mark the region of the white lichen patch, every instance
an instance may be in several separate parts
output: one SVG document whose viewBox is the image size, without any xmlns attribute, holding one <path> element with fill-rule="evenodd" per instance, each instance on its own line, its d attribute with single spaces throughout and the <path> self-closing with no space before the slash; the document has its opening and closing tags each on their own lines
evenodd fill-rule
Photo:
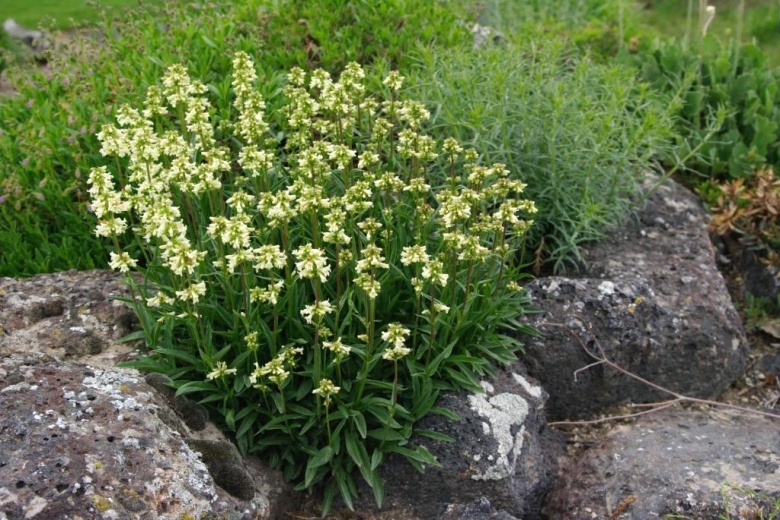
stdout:
<svg viewBox="0 0 780 520">
<path fill-rule="evenodd" d="M 85 377 L 82 382 L 83 386 L 97 390 L 102 394 L 114 396 L 115 395 L 121 396 L 120 385 L 139 384 L 139 378 L 133 376 L 131 372 L 118 369 L 108 370 L 92 367 L 88 367 L 96 375 Z"/>
<path fill-rule="evenodd" d="M 137 449 L 140 449 L 140 443 L 138 439 L 134 437 L 131 437 L 127 436 L 129 437 L 124 437 L 121 442 L 123 446 L 129 447 Z"/>
<path fill-rule="evenodd" d="M 69 428 L 68 424 L 64 421 L 62 417 L 58 417 L 55 423 L 48 426 L 49 429 L 54 429 L 55 427 L 61 429 L 61 430 L 65 430 Z"/>
<path fill-rule="evenodd" d="M 515 380 L 525 391 L 529 395 L 536 398 L 541 398 L 542 392 L 541 387 L 532 385 L 529 381 L 522 376 L 518 374 L 512 373 L 512 375 Z"/>
<path fill-rule="evenodd" d="M 25 519 L 33 518 L 43 511 L 48 504 L 47 500 L 37 495 L 36 494 L 23 508 L 25 515 Z"/>
<path fill-rule="evenodd" d="M 9 504 L 14 504 L 18 502 L 18 495 L 15 493 L 13 493 L 4 487 L 0 487 L 0 507 L 5 506 Z"/>
<path fill-rule="evenodd" d="M 603 296 L 607 296 L 615 294 L 615 283 L 608 281 L 603 281 L 598 287 L 599 292 Z"/>
<path fill-rule="evenodd" d="M 490 432 L 497 445 L 496 455 L 488 456 L 488 460 L 495 460 L 494 464 L 481 474 L 474 474 L 471 478 L 475 480 L 499 480 L 510 476 L 514 473 L 522 448 L 525 429 L 524 425 L 529 409 L 527 401 L 517 394 L 503 393 L 491 397 L 487 394 L 493 389 L 492 385 L 481 383 L 486 390 L 486 394 L 477 394 L 469 396 L 468 400 L 471 408 L 481 417 L 486 418 Z M 511 433 L 514 427 L 516 434 Z"/>
<path fill-rule="evenodd" d="M 24 308 L 37 303 L 46 303 L 49 299 L 32 294 L 22 295 L 19 293 L 11 293 L 5 297 L 4 301 L 6 306 L 13 309 Z"/>
<path fill-rule="evenodd" d="M 22 382 L 7 386 L 1 389 L 0 388 L 0 393 L 23 391 L 31 390 L 32 389 L 30 384 L 25 382 Z"/>
<path fill-rule="evenodd" d="M 90 367 L 96 375 L 85 377 L 82 383 L 83 386 L 94 390 L 101 395 L 107 396 L 111 402 L 115 410 L 119 411 L 128 410 L 135 410 L 141 408 L 152 399 L 151 394 L 147 392 L 135 392 L 135 396 L 127 396 L 128 385 L 136 385 L 140 382 L 139 378 L 133 376 L 134 372 L 121 370 L 117 369 L 105 370 L 98 368 Z"/>
</svg>

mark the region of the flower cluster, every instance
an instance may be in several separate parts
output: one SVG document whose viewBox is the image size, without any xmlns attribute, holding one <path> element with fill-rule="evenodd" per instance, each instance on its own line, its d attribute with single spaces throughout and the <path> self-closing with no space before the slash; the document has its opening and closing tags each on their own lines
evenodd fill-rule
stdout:
<svg viewBox="0 0 780 520">
<path fill-rule="evenodd" d="M 410 330 L 399 323 L 390 323 L 388 327 L 387 331 L 383 332 L 381 336 L 384 341 L 392 344 L 392 348 L 386 349 L 381 358 L 386 360 L 397 361 L 411 352 L 411 349 L 404 346 L 406 339 L 410 333 Z"/>
</svg>

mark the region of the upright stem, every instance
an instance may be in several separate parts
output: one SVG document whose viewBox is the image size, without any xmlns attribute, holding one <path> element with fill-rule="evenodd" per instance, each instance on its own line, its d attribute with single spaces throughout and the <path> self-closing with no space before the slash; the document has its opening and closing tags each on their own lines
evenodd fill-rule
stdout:
<svg viewBox="0 0 780 520">
<path fill-rule="evenodd" d="M 474 260 L 470 258 L 468 266 L 466 283 L 465 294 L 463 302 L 464 306 L 467 305 L 471 287 L 471 277 L 472 279 Z"/>
<path fill-rule="evenodd" d="M 493 295 L 497 294 L 498 290 L 502 285 L 503 280 L 502 279 L 504 271 L 505 265 L 506 260 L 503 253 L 504 246 L 506 242 L 506 226 L 504 226 L 503 232 L 501 236 L 501 239 L 499 247 L 502 254 L 500 257 L 500 263 L 499 272 L 494 290 Z"/>
<path fill-rule="evenodd" d="M 327 401 L 325 406 L 326 420 L 326 426 L 328 438 L 328 445 L 330 446 L 332 442 L 332 436 L 330 424 L 329 413 L 329 404 Z"/>
<path fill-rule="evenodd" d="M 335 332 L 338 333 L 339 329 L 339 319 L 341 311 L 341 280 L 340 257 L 340 244 L 336 243 L 335 246 L 335 261 L 336 283 L 336 305 L 335 328 Z"/>
<path fill-rule="evenodd" d="M 735 48 L 735 54 L 732 65 L 732 76 L 736 78 L 739 64 L 739 60 L 742 42 L 743 28 L 744 22 L 745 4 L 745 0 L 740 0 L 738 8 L 738 15 L 736 37 L 736 41 L 734 42 Z"/>
<path fill-rule="evenodd" d="M 433 349 L 435 338 L 435 323 L 436 319 L 435 296 L 435 285 L 431 282 L 431 295 L 429 311 L 429 325 L 430 331 L 429 335 L 428 348 L 426 356 L 426 370 L 430 362 L 431 357 Z"/>
<path fill-rule="evenodd" d="M 688 0 L 687 14 L 686 21 L 686 29 L 684 41 L 684 46 L 685 50 L 688 50 L 691 40 L 691 36 L 693 25 L 692 26 L 693 16 L 693 4 L 694 0 Z"/>
<path fill-rule="evenodd" d="M 321 319 L 317 319 L 314 334 L 314 383 L 318 384 L 320 380 L 322 372 L 322 351 L 319 339 L 319 331 L 321 323 Z M 316 276 L 314 279 L 314 284 L 315 306 L 318 307 L 320 302 L 320 292 L 321 294 L 320 286 L 321 282 Z"/>
<path fill-rule="evenodd" d="M 371 298 L 366 293 L 367 305 L 367 342 L 364 361 L 359 377 L 358 388 L 356 402 L 361 400 L 368 374 L 371 358 L 373 351 L 374 322 L 375 316 L 375 300 Z"/>
</svg>

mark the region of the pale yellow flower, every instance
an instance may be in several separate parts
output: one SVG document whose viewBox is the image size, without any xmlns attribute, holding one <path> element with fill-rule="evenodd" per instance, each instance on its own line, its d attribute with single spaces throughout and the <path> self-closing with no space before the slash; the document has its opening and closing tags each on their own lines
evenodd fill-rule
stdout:
<svg viewBox="0 0 780 520">
<path fill-rule="evenodd" d="M 228 368 L 226 362 L 222 361 L 219 361 L 211 372 L 206 375 L 207 379 L 212 380 L 225 377 L 228 375 L 235 374 L 238 370 L 235 368 Z"/>
<path fill-rule="evenodd" d="M 197 283 L 194 283 L 175 293 L 178 298 L 183 301 L 189 301 L 193 303 L 193 304 L 197 304 L 201 296 L 205 295 L 206 291 L 206 283 L 202 281 Z"/>
<path fill-rule="evenodd" d="M 337 386 L 329 379 L 322 379 L 316 389 L 312 390 L 313 394 L 321 396 L 325 399 L 325 406 L 329 405 L 331 397 L 339 392 L 341 388 Z"/>
<path fill-rule="evenodd" d="M 130 269 L 135 268 L 137 264 L 136 260 L 132 259 L 127 252 L 123 252 L 118 254 L 114 252 L 111 252 L 109 266 L 113 269 L 115 269 L 123 273 L 127 273 Z"/>
</svg>

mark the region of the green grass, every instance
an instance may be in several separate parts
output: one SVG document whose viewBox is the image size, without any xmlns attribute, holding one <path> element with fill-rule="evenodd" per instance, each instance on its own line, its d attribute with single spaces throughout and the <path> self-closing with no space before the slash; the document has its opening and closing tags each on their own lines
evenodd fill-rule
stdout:
<svg viewBox="0 0 780 520">
<path fill-rule="evenodd" d="M 53 29 L 67 29 L 84 24 L 96 23 L 99 19 L 99 13 L 94 4 L 102 7 L 113 8 L 135 7 L 139 5 L 156 4 L 163 4 L 165 0 L 38 0 L 26 2 L 18 0 L 0 0 L 0 20 L 12 18 L 18 23 L 28 28 L 36 28 L 43 23 L 48 29 L 49 21 L 53 20 Z"/>
</svg>

